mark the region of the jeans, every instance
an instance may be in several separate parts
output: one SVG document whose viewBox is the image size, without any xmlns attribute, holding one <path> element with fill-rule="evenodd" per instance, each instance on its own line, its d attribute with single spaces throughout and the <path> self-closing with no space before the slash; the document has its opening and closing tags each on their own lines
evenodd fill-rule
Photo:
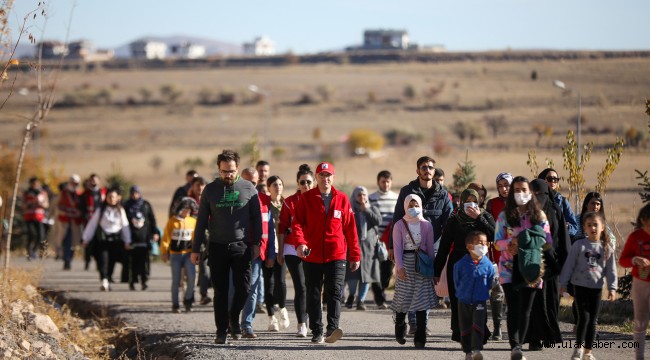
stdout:
<svg viewBox="0 0 650 360">
<path fill-rule="evenodd" d="M 263 272 L 262 267 L 259 270 L 259 272 L 260 280 L 257 286 L 253 288 L 250 289 L 253 290 L 257 293 L 257 303 L 261 306 L 263 306 L 265 301 L 265 284 Z"/>
<path fill-rule="evenodd" d="M 208 258 L 209 264 L 211 271 L 211 278 L 216 299 L 213 303 L 215 323 L 218 336 L 223 336 L 227 333 L 229 322 L 232 323 L 234 333 L 239 332 L 240 318 L 240 314 L 250 290 L 251 270 L 251 252 L 247 244 L 242 241 L 226 244 L 218 244 L 214 243 L 210 244 L 210 250 Z M 228 308 L 230 273 L 232 269 L 232 275 L 234 295 L 230 312 Z"/>
<path fill-rule="evenodd" d="M 306 295 L 305 276 L 303 268 L 303 261 L 298 256 L 290 255 L 285 255 L 284 259 L 291 276 L 293 282 L 295 295 L 294 296 L 294 305 L 298 323 L 305 323 L 307 317 L 306 314 Z"/>
<path fill-rule="evenodd" d="M 170 260 L 172 275 L 172 286 L 171 290 L 172 294 L 172 303 L 174 307 L 179 307 L 179 290 L 182 273 L 182 268 L 185 268 L 187 277 L 186 286 L 184 297 L 184 304 L 191 304 L 194 300 L 194 288 L 196 273 L 196 269 L 195 265 L 191 263 L 190 257 L 191 253 L 187 253 L 183 254 L 170 254 Z"/>
<path fill-rule="evenodd" d="M 252 330 L 252 324 L 255 317 L 255 313 L 257 301 L 257 292 L 251 290 L 249 293 L 243 308 L 242 313 L 241 327 L 244 331 L 248 330 Z M 260 270 L 263 265 L 261 260 L 259 257 L 256 259 L 251 261 L 251 272 L 250 283 L 251 289 L 256 288 L 258 283 L 261 281 Z"/>
<path fill-rule="evenodd" d="M 69 266 L 74 256 L 74 245 L 73 240 L 74 236 L 73 231 L 73 227 L 78 225 L 71 223 L 67 224 L 63 223 L 64 234 L 62 242 L 63 258 L 65 264 Z"/>
<path fill-rule="evenodd" d="M 371 284 L 375 302 L 378 305 L 384 304 L 386 301 L 386 296 L 384 290 L 388 288 L 391 277 L 392 277 L 394 265 L 392 261 L 388 260 L 380 263 L 380 278 L 381 282 L 377 282 Z"/>
<path fill-rule="evenodd" d="M 327 306 L 327 330 L 331 331 L 338 328 L 341 308 L 341 304 L 340 300 L 346 272 L 346 260 L 337 260 L 326 263 L 317 263 L 303 262 L 303 268 L 305 272 L 305 276 L 307 296 L 306 298 L 307 312 L 309 316 L 309 327 L 314 335 L 323 333 L 321 294 L 324 292 L 323 301 Z"/>
<path fill-rule="evenodd" d="M 414 311 L 410 311 L 406 314 L 408 314 L 408 318 L 409 326 L 416 328 L 417 328 L 416 323 L 416 312 Z M 429 314 L 429 310 L 424 311 L 426 315 L 425 319 L 424 324 L 426 327 L 428 323 Z"/>
<path fill-rule="evenodd" d="M 361 280 L 355 279 L 349 279 L 347 281 L 349 288 L 349 296 L 353 298 L 355 295 L 358 285 L 359 293 L 357 302 L 360 303 L 366 302 L 365 301 L 366 296 L 370 287 L 370 283 L 364 282 L 359 281 Z"/>
<path fill-rule="evenodd" d="M 199 262 L 199 274 L 198 272 L 199 280 L 198 279 L 200 294 L 203 298 L 208 295 L 208 289 L 210 286 L 210 272 L 209 268 L 207 264 L 207 259 Z"/>
</svg>

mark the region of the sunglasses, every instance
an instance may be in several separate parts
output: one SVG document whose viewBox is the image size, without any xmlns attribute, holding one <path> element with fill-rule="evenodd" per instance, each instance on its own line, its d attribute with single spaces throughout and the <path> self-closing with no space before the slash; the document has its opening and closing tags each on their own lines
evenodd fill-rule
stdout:
<svg viewBox="0 0 650 360">
<path fill-rule="evenodd" d="M 560 178 L 558 177 L 549 177 L 551 176 L 545 178 L 547 179 L 544 179 L 548 182 L 556 183 L 559 182 Z"/>
<path fill-rule="evenodd" d="M 311 185 L 312 183 L 312 181 L 310 180 L 300 180 L 299 183 L 301 185 Z"/>
<path fill-rule="evenodd" d="M 423 171 L 430 170 L 434 170 L 435 168 L 434 166 L 430 166 L 425 165 L 420 167 L 420 169 Z"/>
</svg>

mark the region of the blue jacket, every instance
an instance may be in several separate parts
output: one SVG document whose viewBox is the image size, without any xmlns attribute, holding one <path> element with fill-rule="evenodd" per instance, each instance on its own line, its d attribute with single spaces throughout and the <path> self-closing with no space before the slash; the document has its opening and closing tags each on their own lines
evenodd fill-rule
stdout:
<svg viewBox="0 0 650 360">
<path fill-rule="evenodd" d="M 580 226 L 576 217 L 567 198 L 562 195 L 557 191 L 555 194 L 555 200 L 562 210 L 565 219 L 567 223 L 568 227 L 569 237 L 573 238 L 577 235 L 580 229 Z"/>
<path fill-rule="evenodd" d="M 437 254 L 443 229 L 453 211 L 453 207 L 447 191 L 440 185 L 434 181 L 432 187 L 424 191 L 420 188 L 419 180 L 415 179 L 405 186 L 401 188 L 393 215 L 393 225 L 401 220 L 405 214 L 404 203 L 407 196 L 411 194 L 418 195 L 422 201 L 423 213 L 423 217 L 432 224 L 434 233 L 434 255 Z M 392 232 L 391 234 L 389 245 L 392 250 L 392 242 Z"/>
<path fill-rule="evenodd" d="M 475 304 L 481 302 L 485 302 L 489 297 L 489 292 L 492 287 L 492 283 L 495 273 L 494 267 L 486 255 L 476 265 L 468 253 L 454 265 L 453 278 L 456 290 L 455 294 L 459 302 L 466 304 Z"/>
</svg>

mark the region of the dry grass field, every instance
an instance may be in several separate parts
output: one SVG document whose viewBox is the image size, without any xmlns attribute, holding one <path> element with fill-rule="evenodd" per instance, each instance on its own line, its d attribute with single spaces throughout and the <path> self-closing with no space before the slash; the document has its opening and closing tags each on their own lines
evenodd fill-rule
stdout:
<svg viewBox="0 0 650 360">
<path fill-rule="evenodd" d="M 648 117 L 644 113 L 644 99 L 650 96 L 650 59 L 615 59 L 613 60 L 420 64 L 325 65 L 198 70 L 66 72 L 60 74 L 57 90 L 60 99 L 75 92 L 109 89 L 112 105 L 55 108 L 42 126 L 43 136 L 38 142 L 38 151 L 48 165 L 64 174 L 78 173 L 85 177 L 92 172 L 104 175 L 117 168 L 140 185 L 161 219 L 165 214 L 171 194 L 183 181 L 185 159 L 199 158 L 206 164 L 197 170 L 211 179 L 214 169 L 211 162 L 223 148 L 245 149 L 255 135 L 263 146 L 266 122 L 270 144 L 266 157 L 271 163 L 272 172 L 285 178 L 288 193 L 295 189 L 293 178 L 299 164 L 306 162 L 315 166 L 319 159 L 321 148 L 329 149 L 337 166 L 337 182 L 373 188 L 378 170 L 388 169 L 393 172 L 395 186 L 400 187 L 415 177 L 415 159 L 424 154 L 433 155 L 451 180 L 451 174 L 469 149 L 469 158 L 476 165 L 477 177 L 495 195 L 494 178 L 501 171 L 531 175 L 526 163 L 528 150 L 536 146 L 535 123 L 550 127 L 552 135 L 542 137 L 536 150 L 541 169 L 545 158 L 553 159 L 556 169 L 562 170 L 562 146 L 567 129 L 574 129 L 577 112 L 577 96 L 552 86 L 552 80 L 559 79 L 581 92 L 584 120 L 582 142 L 592 141 L 597 145 L 608 145 L 632 127 L 646 133 Z M 629 225 L 639 206 L 638 195 L 628 190 L 636 187 L 634 169 L 650 169 L 647 141 L 645 147 L 625 148 L 623 158 L 608 187 L 613 190 L 606 197 L 609 218 L 619 223 L 623 236 L 629 231 Z M 419 134 L 420 140 L 405 146 L 388 146 L 371 157 L 352 157 L 342 150 L 342 142 L 351 130 L 362 128 L 384 133 L 397 129 Z M 15 93 L 0 117 L 0 153 L 15 150 L 19 144 L 25 116 L 31 113 L 35 99 L 33 92 L 24 97 Z M 233 91 L 238 98 L 253 96 L 247 89 L 251 83 L 271 94 L 259 103 L 248 105 L 205 106 L 196 104 L 201 91 Z M 152 99 L 162 101 L 159 88 L 169 84 L 182 93 L 175 104 L 127 106 L 128 99 L 140 102 L 140 89 L 147 88 L 152 92 Z M 455 136 L 450 127 L 458 121 L 476 124 L 485 135 L 470 145 Z M 587 187 L 592 188 L 606 156 L 603 147 L 595 149 L 587 170 Z M 485 116 L 503 116 L 507 124 L 495 139 L 484 123 Z M 35 82 L 32 74 L 19 74 L 16 88 L 32 87 Z M 307 105 L 295 105 L 303 94 L 309 94 L 320 103 Z M 404 98 L 404 88 L 410 84 L 420 95 L 412 99 Z M 326 87 L 331 95 L 329 102 L 321 101 L 317 87 Z M 156 157 L 162 159 L 160 168 L 155 171 L 150 162 Z M 434 153 L 434 142 L 444 145 L 445 153 Z M 283 149 L 283 156 L 270 156 L 271 149 Z M 611 133 L 594 135 L 589 130 L 607 129 Z M 439 90 L 437 96 L 425 95 L 431 87 Z M 537 72 L 537 80 L 531 80 L 532 71 Z M 243 155 L 244 164 L 250 160 L 250 155 Z M 313 138 L 316 128 L 320 133 L 319 139 Z M 31 144 L 30 153 L 35 153 L 35 146 Z"/>
</svg>

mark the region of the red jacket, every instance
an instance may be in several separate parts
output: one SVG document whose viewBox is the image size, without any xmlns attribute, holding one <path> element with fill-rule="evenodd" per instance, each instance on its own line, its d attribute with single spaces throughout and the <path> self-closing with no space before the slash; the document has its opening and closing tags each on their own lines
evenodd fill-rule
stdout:
<svg viewBox="0 0 650 360">
<path fill-rule="evenodd" d="M 332 199 L 329 207 L 329 211 L 326 215 L 321 193 L 317 187 L 304 193 L 296 204 L 292 226 L 293 240 L 296 246 L 305 244 L 311 251 L 310 255 L 306 257 L 305 261 L 315 263 L 325 263 L 340 260 L 346 260 L 346 254 L 348 262 L 359 262 L 361 256 L 353 211 L 346 195 L 332 187 Z"/>
<path fill-rule="evenodd" d="M 643 258 L 650 259 L 650 234 L 646 233 L 644 229 L 637 229 L 630 234 L 627 239 L 619 260 L 619 264 L 623 267 L 628 268 L 632 267 L 632 276 L 642 281 L 650 282 L 650 277 L 642 278 L 640 276 L 638 266 L 633 265 L 632 260 L 636 255 Z"/>
<path fill-rule="evenodd" d="M 269 208 L 271 201 L 270 196 L 260 192 L 258 195 L 261 210 L 262 218 L 262 238 L 260 244 L 260 259 L 264 262 L 267 258 L 267 250 L 269 246 L 269 221 L 270 213 Z M 270 246 L 275 246 L 275 244 L 271 244 Z"/>
<path fill-rule="evenodd" d="M 495 220 L 498 219 L 500 213 L 505 209 L 506 201 L 499 196 L 488 200 L 486 206 L 486 210 L 492 215 Z M 488 255 L 489 257 L 494 263 L 499 264 L 500 257 L 502 253 L 494 248 L 494 239 L 487 239 L 491 241 L 490 242 L 490 251 Z"/>
<path fill-rule="evenodd" d="M 298 190 L 295 194 L 290 196 L 286 198 L 283 204 L 280 216 L 278 231 L 278 235 L 285 234 L 284 244 L 296 245 L 293 234 L 290 230 L 292 225 L 292 221 L 294 217 L 295 211 L 295 207 L 301 197 L 301 192 Z"/>
</svg>

